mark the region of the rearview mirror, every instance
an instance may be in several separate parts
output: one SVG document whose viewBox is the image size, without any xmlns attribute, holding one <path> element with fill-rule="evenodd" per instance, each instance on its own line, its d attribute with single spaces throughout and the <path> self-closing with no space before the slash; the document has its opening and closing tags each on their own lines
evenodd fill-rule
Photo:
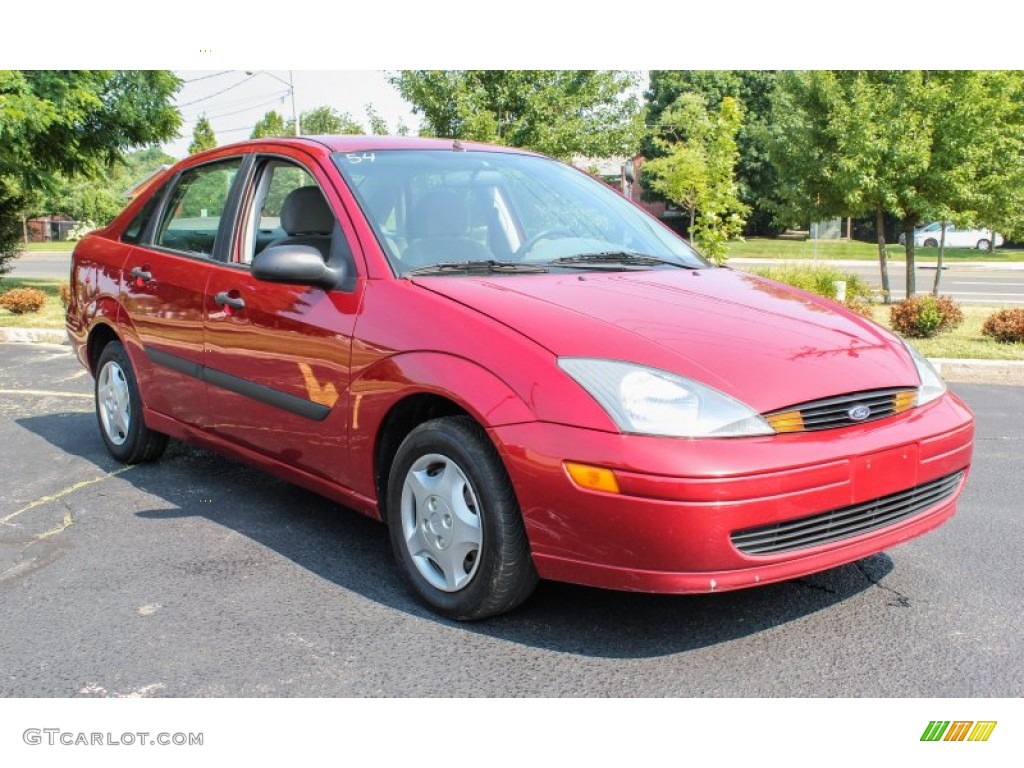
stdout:
<svg viewBox="0 0 1024 768">
<path fill-rule="evenodd" d="M 254 258 L 251 266 L 253 275 L 256 279 L 268 282 L 287 284 L 316 286 L 327 290 L 337 287 L 343 277 L 342 270 L 329 267 L 318 249 L 307 245 L 289 244 L 268 247 Z"/>
</svg>

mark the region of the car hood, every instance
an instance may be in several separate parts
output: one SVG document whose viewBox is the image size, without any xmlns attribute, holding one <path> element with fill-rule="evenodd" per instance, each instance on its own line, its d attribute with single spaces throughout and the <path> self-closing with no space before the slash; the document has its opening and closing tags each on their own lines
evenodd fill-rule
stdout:
<svg viewBox="0 0 1024 768">
<path fill-rule="evenodd" d="M 901 343 L 885 330 L 825 300 L 778 283 L 728 269 L 660 270 L 604 274 L 578 273 L 490 277 L 416 277 L 415 284 L 482 313 L 528 337 L 560 357 L 579 356 L 623 360 L 674 372 L 706 383 L 763 412 L 824 397 L 879 388 L 919 385 L 916 369 Z"/>
</svg>

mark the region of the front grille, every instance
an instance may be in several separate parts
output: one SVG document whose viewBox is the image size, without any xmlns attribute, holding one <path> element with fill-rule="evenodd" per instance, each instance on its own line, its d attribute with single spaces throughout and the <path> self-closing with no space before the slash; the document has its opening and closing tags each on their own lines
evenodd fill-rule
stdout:
<svg viewBox="0 0 1024 768">
<path fill-rule="evenodd" d="M 911 408 L 916 404 L 917 390 L 910 388 L 873 390 L 827 398 L 789 407 L 764 414 L 766 419 L 776 432 L 798 432 L 823 430 L 859 424 L 884 418 Z M 861 418 L 854 418 L 862 413 Z"/>
<path fill-rule="evenodd" d="M 866 502 L 808 517 L 736 532 L 731 535 L 731 541 L 736 548 L 747 555 L 772 555 L 833 542 L 852 537 L 890 525 L 910 517 L 952 497 L 961 481 L 965 471 L 960 472 L 899 492 Z"/>
</svg>

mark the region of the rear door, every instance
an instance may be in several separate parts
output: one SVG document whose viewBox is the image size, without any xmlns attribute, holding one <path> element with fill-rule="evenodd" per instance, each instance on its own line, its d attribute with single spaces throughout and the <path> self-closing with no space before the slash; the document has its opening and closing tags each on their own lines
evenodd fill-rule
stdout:
<svg viewBox="0 0 1024 768">
<path fill-rule="evenodd" d="M 206 318 L 206 377 L 214 430 L 222 437 L 337 483 L 347 479 L 348 397 L 352 336 L 363 285 L 356 272 L 352 229 L 326 176 L 316 163 L 298 151 L 282 148 L 279 154 L 257 157 L 243 193 L 234 254 L 227 264 L 213 266 L 207 290 L 210 301 Z M 254 279 L 249 268 L 254 257 L 269 245 L 291 240 L 318 247 L 332 266 L 342 265 L 350 278 L 339 289 L 328 291 L 318 287 L 275 284 Z M 291 221 L 281 215 L 292 194 L 314 198 L 328 210 L 325 222 Z"/>
<path fill-rule="evenodd" d="M 184 170 L 173 182 L 162 203 L 162 211 L 148 238 L 133 249 L 125 263 L 123 305 L 134 328 L 140 349 L 135 349 L 135 366 L 148 408 L 191 425 L 203 426 L 207 422 L 206 389 L 201 377 L 204 362 L 203 325 L 210 268 L 218 258 L 227 258 L 236 181 L 244 160 L 241 156 L 215 161 Z"/>
</svg>

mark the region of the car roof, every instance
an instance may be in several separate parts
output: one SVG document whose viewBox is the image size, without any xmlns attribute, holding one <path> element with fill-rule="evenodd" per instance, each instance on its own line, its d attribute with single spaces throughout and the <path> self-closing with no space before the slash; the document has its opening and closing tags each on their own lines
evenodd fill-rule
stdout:
<svg viewBox="0 0 1024 768">
<path fill-rule="evenodd" d="M 406 136 L 351 135 L 329 136 L 316 135 L 312 136 L 304 135 L 300 137 L 282 137 L 248 140 L 217 148 L 221 150 L 244 147 L 258 147 L 262 145 L 274 145 L 289 144 L 299 146 L 314 144 L 326 148 L 332 152 L 351 152 L 378 151 L 402 149 L 407 150 L 453 150 L 476 151 L 495 151 L 519 154 L 535 154 L 522 149 L 447 138 L 433 138 Z"/>
</svg>

